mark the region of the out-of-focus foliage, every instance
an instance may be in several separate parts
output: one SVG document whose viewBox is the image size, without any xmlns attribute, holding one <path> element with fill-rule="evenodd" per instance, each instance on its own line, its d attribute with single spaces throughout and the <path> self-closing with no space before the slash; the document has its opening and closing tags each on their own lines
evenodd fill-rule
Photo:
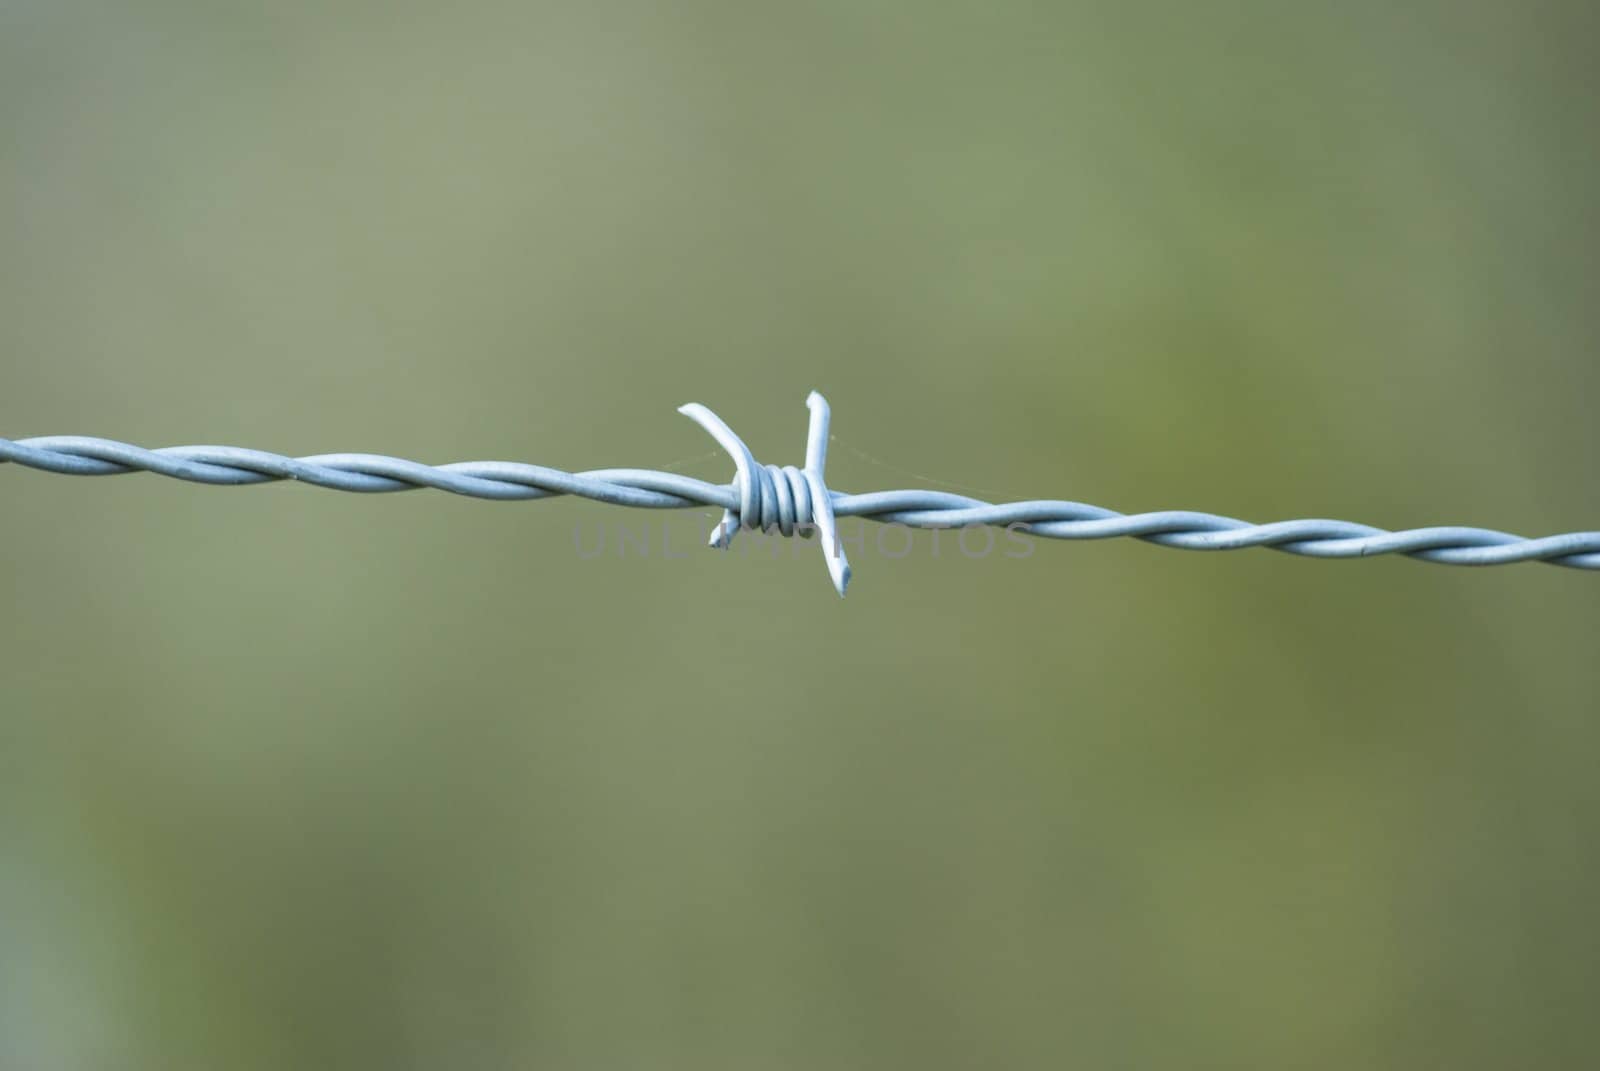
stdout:
<svg viewBox="0 0 1600 1071">
<path fill-rule="evenodd" d="M 146 478 L 74 480 L 0 469 L 0 1065 L 19 1068 L 338 1067 L 770 1068 L 1570 1066 L 1595 1048 L 1600 819 L 1596 577 L 1540 566 L 1469 572 L 1397 560 L 1323 564 L 1264 552 L 1195 556 L 1124 541 L 970 560 L 921 536 L 909 557 L 860 551 L 850 600 L 833 596 L 816 555 L 690 553 L 703 518 L 674 519 L 675 553 L 579 559 L 573 529 L 655 520 L 576 502 L 494 505 L 430 494 L 361 498 L 286 486 L 227 491 Z M 1124 509 L 1205 508 L 1254 519 L 1334 515 L 1383 525 L 1482 524 L 1536 535 L 1599 526 L 1596 5 L 1583 2 L 277 4 L 8 2 L 0 13 L 0 434 L 97 433 L 152 445 L 220 441 L 297 453 L 373 449 L 434 461 L 502 457 L 571 468 L 670 464 L 711 479 L 731 471 L 674 406 L 712 403 L 768 462 L 801 461 L 808 388 L 834 402 L 833 484 L 851 490 L 922 483 L 904 469 L 1007 495 L 1072 497 Z"/>
</svg>

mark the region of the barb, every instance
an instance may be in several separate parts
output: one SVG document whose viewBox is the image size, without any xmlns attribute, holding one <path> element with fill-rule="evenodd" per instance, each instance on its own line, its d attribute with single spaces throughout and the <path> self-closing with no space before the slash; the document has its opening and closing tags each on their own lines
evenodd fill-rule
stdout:
<svg viewBox="0 0 1600 1071">
<path fill-rule="evenodd" d="M 785 536 L 822 534 L 823 553 L 836 589 L 843 596 L 852 574 L 837 534 L 835 518 L 849 516 L 918 528 L 945 529 L 979 525 L 1017 527 L 1036 537 L 1069 540 L 1132 537 L 1167 547 L 1191 550 L 1225 550 L 1266 547 L 1306 557 L 1349 558 L 1397 554 L 1440 564 L 1485 566 L 1535 560 L 1573 568 L 1600 570 L 1600 531 L 1570 533 L 1533 539 L 1478 527 L 1439 527 L 1393 531 L 1340 520 L 1308 519 L 1259 524 L 1203 512 L 1165 511 L 1126 515 L 1101 507 L 1059 499 L 995 503 L 943 491 L 907 489 L 853 494 L 828 489 L 824 479 L 830 413 L 826 401 L 814 391 L 806 402 L 811 412 L 805 467 L 760 465 L 743 441 L 708 408 L 694 403 L 679 409 L 707 431 L 735 462 L 734 482 L 722 486 L 672 472 L 643 469 L 601 469 L 574 473 L 520 462 L 472 461 L 433 466 L 389 456 L 349 453 L 293 458 L 267 452 L 227 446 L 178 446 L 152 450 L 106 439 L 69 436 L 0 440 L 0 461 L 66 475 L 116 475 L 144 471 L 202 484 L 245 485 L 294 480 L 348 493 L 387 493 L 429 488 L 485 499 L 528 500 L 567 495 L 634 508 L 673 509 L 714 506 L 725 511 L 709 542 L 725 549 L 740 528 L 775 530 Z"/>
</svg>

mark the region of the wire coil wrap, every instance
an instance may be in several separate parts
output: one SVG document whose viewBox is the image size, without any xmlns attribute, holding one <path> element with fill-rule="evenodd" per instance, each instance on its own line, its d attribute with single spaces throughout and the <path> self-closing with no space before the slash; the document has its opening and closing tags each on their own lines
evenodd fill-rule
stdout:
<svg viewBox="0 0 1600 1071">
<path fill-rule="evenodd" d="M 826 400 L 815 390 L 806 399 L 810 413 L 805 470 L 758 464 L 749 448 L 714 412 L 695 402 L 678 409 L 699 424 L 734 458 L 738 507 L 725 509 L 724 517 L 709 539 L 710 546 L 727 549 L 739 527 L 769 531 L 776 526 L 782 535 L 808 534 L 813 527 L 823 536 L 823 551 L 835 588 L 842 597 L 846 592 L 851 572 L 836 531 L 832 497 L 825 484 L 824 473 L 831 412 Z"/>
<path fill-rule="evenodd" d="M 740 438 L 708 408 L 693 403 L 679 410 L 702 426 L 734 458 L 734 481 L 724 486 L 669 472 L 644 469 L 601 469 L 574 473 L 519 462 L 472 461 L 433 466 L 384 455 L 349 453 L 296 458 L 229 446 L 179 446 L 151 450 L 107 439 L 69 436 L 0 440 L 0 461 L 65 475 L 116 475 L 144 471 L 192 482 L 217 485 L 248 485 L 291 480 L 354 493 L 385 493 L 427 488 L 492 500 L 528 500 L 567 495 L 634 508 L 675 509 L 714 506 L 725 511 L 710 544 L 726 548 L 741 527 L 804 536 L 815 530 L 822 535 L 824 557 L 837 590 L 843 594 L 852 574 L 837 537 L 836 518 L 850 516 L 919 528 L 1020 525 L 1034 537 L 1069 540 L 1132 537 L 1163 546 L 1191 550 L 1228 550 L 1263 546 L 1306 557 L 1351 558 L 1397 554 L 1440 564 L 1484 566 L 1535 560 L 1577 569 L 1600 570 L 1600 531 L 1576 532 L 1531 539 L 1479 527 L 1435 527 L 1395 532 L 1342 520 L 1308 519 L 1259 524 L 1203 512 L 1165 511 L 1126 515 L 1101 507 L 1063 500 L 1037 500 L 998 504 L 938 490 L 894 490 L 852 495 L 827 488 L 824 478 L 830 414 L 826 401 L 813 391 L 805 467 L 761 465 Z"/>
</svg>

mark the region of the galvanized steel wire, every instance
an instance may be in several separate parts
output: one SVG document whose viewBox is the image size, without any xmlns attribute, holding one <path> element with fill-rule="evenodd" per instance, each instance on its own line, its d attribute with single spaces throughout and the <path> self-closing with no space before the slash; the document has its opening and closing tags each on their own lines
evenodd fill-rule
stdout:
<svg viewBox="0 0 1600 1071">
<path fill-rule="evenodd" d="M 601 469 L 573 473 L 527 463 L 478 461 L 433 465 L 383 455 L 348 453 L 295 457 L 231 446 L 176 446 L 151 450 L 112 440 L 71 435 L 0 441 L 0 461 L 65 475 L 115 475 L 143 471 L 203 484 L 248 485 L 289 480 L 355 493 L 387 493 L 429 488 L 485 499 L 527 500 L 569 495 L 615 505 L 651 509 L 718 507 L 725 511 L 709 542 L 725 548 L 741 527 L 789 535 L 818 533 L 833 584 L 842 596 L 850 580 L 850 567 L 837 536 L 835 518 L 852 516 L 916 528 L 945 529 L 977 525 L 1013 526 L 1035 537 L 1072 540 L 1132 537 L 1163 546 L 1191 550 L 1228 550 L 1262 546 L 1311 558 L 1350 558 L 1397 554 L 1440 564 L 1484 566 L 1535 560 L 1573 568 L 1600 570 L 1600 530 L 1531 538 L 1489 529 L 1452 526 L 1393 531 L 1342 520 L 1306 519 L 1259 524 L 1199 511 L 1163 511 L 1126 515 L 1101 507 L 1061 499 L 996 503 L 943 491 L 911 489 L 852 494 L 829 489 L 824 480 L 830 414 L 826 401 L 814 391 L 808 399 L 811 416 L 805 467 L 763 466 L 735 433 L 708 408 L 694 403 L 679 410 L 702 426 L 734 460 L 736 472 L 731 484 L 715 484 L 676 473 L 644 469 Z"/>
</svg>

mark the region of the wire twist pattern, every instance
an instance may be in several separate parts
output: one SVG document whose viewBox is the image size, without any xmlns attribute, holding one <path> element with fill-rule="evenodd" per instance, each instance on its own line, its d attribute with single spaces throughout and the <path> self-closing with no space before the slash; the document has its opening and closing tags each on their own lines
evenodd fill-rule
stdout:
<svg viewBox="0 0 1600 1071">
<path fill-rule="evenodd" d="M 654 509 L 721 507 L 724 515 L 710 537 L 711 546 L 726 549 L 739 529 L 758 529 L 786 536 L 820 534 L 824 558 L 836 590 L 843 596 L 852 572 L 837 535 L 836 517 L 851 517 L 917 528 L 944 529 L 981 525 L 1015 527 L 1035 537 L 1070 540 L 1133 537 L 1163 546 L 1189 550 L 1227 550 L 1261 546 L 1312 558 L 1355 558 L 1395 553 L 1439 564 L 1485 566 L 1535 560 L 1578 569 L 1600 570 L 1600 530 L 1531 538 L 1475 527 L 1437 527 L 1392 531 L 1342 520 L 1304 519 L 1258 524 L 1205 512 L 1162 511 L 1128 515 L 1096 506 L 1059 499 L 995 503 L 943 491 L 908 489 L 854 494 L 828 489 L 824 478 L 831 411 L 820 393 L 808 397 L 810 417 L 805 467 L 761 465 L 746 444 L 712 411 L 696 402 L 679 409 L 707 431 L 735 462 L 733 482 L 723 485 L 658 470 L 618 468 L 571 472 L 524 463 L 476 460 L 434 466 L 384 455 L 349 453 L 294 457 L 230 446 L 180 446 L 152 449 L 93 437 L 55 436 L 0 441 L 0 461 L 65 475 L 116 475 L 144 471 L 206 485 L 246 485 L 293 480 L 351 493 L 385 493 L 427 488 L 492 500 L 528 500 L 568 495 L 620 506 Z"/>
</svg>

